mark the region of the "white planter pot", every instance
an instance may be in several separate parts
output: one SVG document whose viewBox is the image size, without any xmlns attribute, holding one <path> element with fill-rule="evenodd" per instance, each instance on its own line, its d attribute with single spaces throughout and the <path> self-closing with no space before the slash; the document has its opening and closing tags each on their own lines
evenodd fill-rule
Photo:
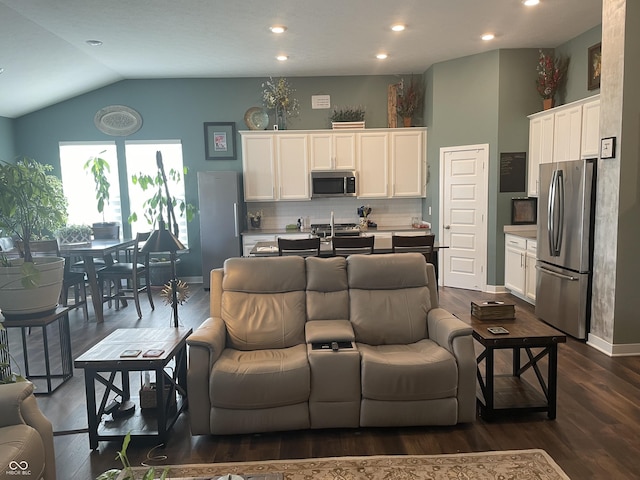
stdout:
<svg viewBox="0 0 640 480">
<path fill-rule="evenodd" d="M 365 121 L 358 121 L 354 122 L 332 122 L 332 129 L 336 130 L 345 129 L 364 129 L 365 127 Z"/>
<path fill-rule="evenodd" d="M 21 269 L 22 259 L 12 260 L 14 266 L 8 267 L 0 267 L 0 310 L 5 317 L 36 314 L 54 310 L 57 307 L 63 281 L 64 267 L 64 259 L 56 257 L 40 257 L 36 259 L 35 267 L 40 271 L 40 278 L 35 288 L 24 288 L 21 282 L 23 275 Z"/>
</svg>

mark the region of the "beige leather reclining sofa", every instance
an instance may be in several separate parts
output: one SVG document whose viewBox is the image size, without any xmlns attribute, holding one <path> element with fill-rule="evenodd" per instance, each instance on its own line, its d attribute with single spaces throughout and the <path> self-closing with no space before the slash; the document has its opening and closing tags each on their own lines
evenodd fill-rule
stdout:
<svg viewBox="0 0 640 480">
<path fill-rule="evenodd" d="M 418 253 L 397 254 L 323 258 L 311 257 L 233 258 L 226 261 L 223 268 L 211 271 L 210 316 L 189 338 L 188 393 L 192 434 L 231 434 L 318 428 L 373 426 L 449 425 L 475 420 L 476 364 L 470 326 L 439 307 L 433 267 Z"/>
<path fill-rule="evenodd" d="M 55 480 L 56 476 L 55 456 L 52 424 L 42 413 L 33 394 L 34 386 L 30 381 L 0 385 L 0 479 L 19 478 Z"/>
</svg>

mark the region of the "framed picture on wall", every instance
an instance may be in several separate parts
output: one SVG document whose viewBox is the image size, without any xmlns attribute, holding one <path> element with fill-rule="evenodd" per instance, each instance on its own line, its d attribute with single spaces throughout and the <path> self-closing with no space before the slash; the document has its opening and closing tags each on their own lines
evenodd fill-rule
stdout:
<svg viewBox="0 0 640 480">
<path fill-rule="evenodd" d="M 206 160 L 234 160 L 237 158 L 236 153 L 236 127 L 235 122 L 204 122 L 205 149 L 205 156 Z"/>
<path fill-rule="evenodd" d="M 588 48 L 588 90 L 593 90 L 601 88 L 600 87 L 601 69 L 601 42 Z"/>
</svg>

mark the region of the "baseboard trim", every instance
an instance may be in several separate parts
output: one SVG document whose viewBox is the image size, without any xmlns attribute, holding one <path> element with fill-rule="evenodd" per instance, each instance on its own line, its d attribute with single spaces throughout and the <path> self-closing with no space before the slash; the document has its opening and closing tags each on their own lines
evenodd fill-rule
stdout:
<svg viewBox="0 0 640 480">
<path fill-rule="evenodd" d="M 487 285 L 486 290 L 487 293 L 492 293 L 496 294 L 509 293 L 509 292 L 504 286 L 498 285 Z"/>
<path fill-rule="evenodd" d="M 587 337 L 587 345 L 611 357 L 626 356 L 636 356 L 640 355 L 640 344 L 637 343 L 633 344 L 612 344 L 597 336 L 590 333 Z"/>
</svg>

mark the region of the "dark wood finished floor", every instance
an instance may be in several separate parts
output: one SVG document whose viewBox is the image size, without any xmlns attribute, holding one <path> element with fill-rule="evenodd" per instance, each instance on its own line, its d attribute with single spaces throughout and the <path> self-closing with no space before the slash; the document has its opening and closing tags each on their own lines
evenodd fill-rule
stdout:
<svg viewBox="0 0 640 480">
<path fill-rule="evenodd" d="M 488 421 L 480 418 L 474 423 L 449 427 L 324 430 L 216 437 L 190 435 L 186 413 L 178 421 L 166 447 L 153 449 L 154 443 L 133 441 L 129 448 L 131 463 L 174 464 L 220 462 L 356 455 L 397 454 L 430 454 L 536 448 L 545 449 L 572 479 L 625 479 L 640 478 L 640 357 L 611 358 L 576 340 L 570 339 L 559 347 L 558 411 L 556 420 L 549 420 L 543 412 Z M 118 466 L 115 455 L 120 446 L 118 442 L 101 442 L 99 451 L 91 452 L 88 442 L 84 384 L 81 370 L 74 369 L 74 377 L 52 395 L 37 397 L 41 408 L 54 424 L 58 480 L 89 480 L 105 470 Z M 105 309 L 105 323 L 96 325 L 94 318 L 86 324 L 77 310 L 70 317 L 74 358 L 117 328 L 148 327 L 170 327 L 170 309 L 156 297 L 156 310 L 151 311 L 147 302 L 142 300 L 143 318 L 139 321 L 132 306 L 119 310 Z M 454 313 L 468 313 L 471 300 L 506 299 L 515 302 L 518 315 L 533 317 L 531 306 L 509 295 L 493 295 L 463 290 L 440 288 L 441 305 Z M 184 326 L 196 328 L 208 315 L 208 294 L 198 285 L 191 285 L 191 299 L 180 308 L 180 321 Z M 12 354 L 21 359 L 19 331 L 14 329 L 9 332 Z M 50 333 L 51 351 L 56 351 L 57 331 Z M 34 330 L 29 341 L 41 345 L 40 333 Z"/>
</svg>

